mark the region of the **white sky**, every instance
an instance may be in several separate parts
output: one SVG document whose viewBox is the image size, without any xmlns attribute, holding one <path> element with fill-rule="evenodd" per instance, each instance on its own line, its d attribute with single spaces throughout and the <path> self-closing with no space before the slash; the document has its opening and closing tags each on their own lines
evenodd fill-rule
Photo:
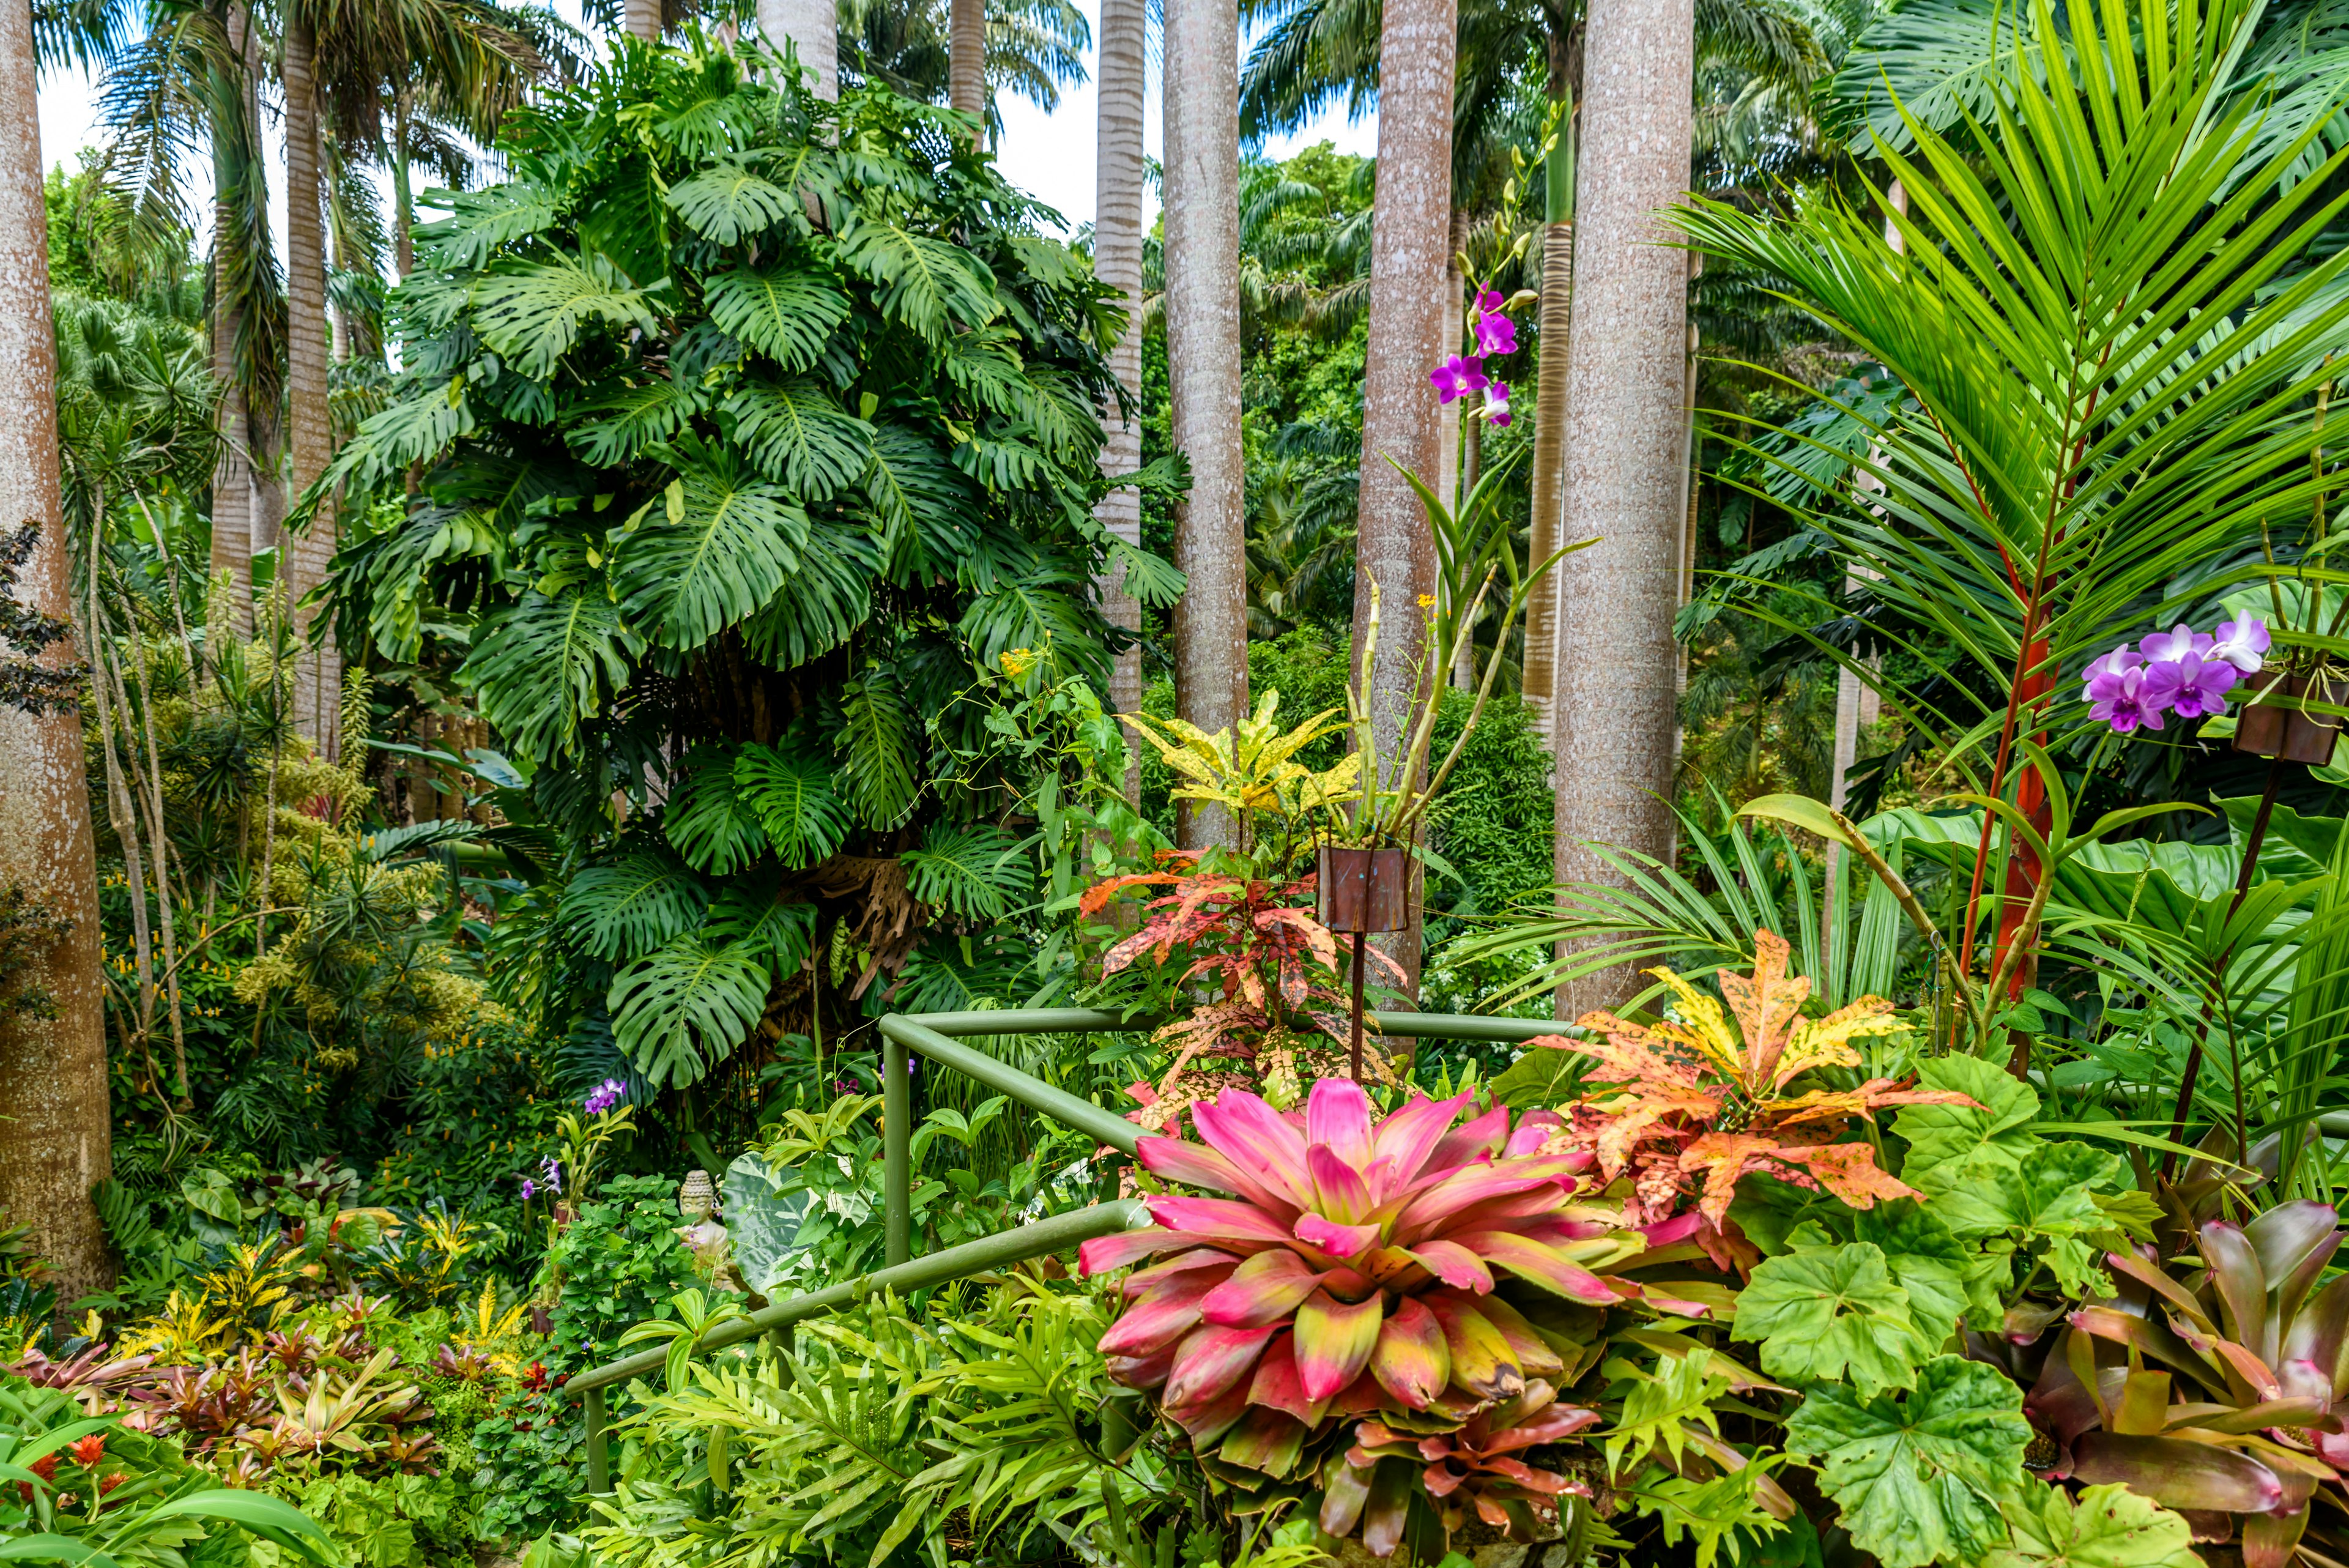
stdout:
<svg viewBox="0 0 2349 1568">
<path fill-rule="evenodd" d="M 1063 90 L 1058 109 L 1050 115 L 1020 98 L 1003 103 L 1004 133 L 999 157 L 1006 176 L 1061 213 L 1073 226 L 1093 218 L 1097 133 L 1095 92 L 1090 78 L 1094 60 L 1088 56 L 1088 81 Z M 72 163 L 78 150 L 99 143 L 95 83 L 79 70 L 49 72 L 39 83 L 38 103 L 44 168 Z M 1322 117 L 1296 136 L 1268 141 L 1262 151 L 1278 159 L 1327 139 L 1341 151 L 1369 155 L 1375 151 L 1376 114 L 1350 125 L 1341 109 Z M 284 235 L 283 159 L 274 139 L 268 140 L 274 234 Z M 1154 158 L 1160 151 L 1160 98 L 1154 79 L 1145 113 L 1145 148 Z M 208 162 L 199 156 L 191 168 L 190 200 L 199 210 L 210 189 Z M 1090 22 L 1097 23 L 1099 0 L 1076 0 Z M 575 22 L 581 19 L 575 0 L 558 0 L 560 9 Z M 1155 193 L 1146 197 L 1145 221 L 1155 221 Z"/>
</svg>

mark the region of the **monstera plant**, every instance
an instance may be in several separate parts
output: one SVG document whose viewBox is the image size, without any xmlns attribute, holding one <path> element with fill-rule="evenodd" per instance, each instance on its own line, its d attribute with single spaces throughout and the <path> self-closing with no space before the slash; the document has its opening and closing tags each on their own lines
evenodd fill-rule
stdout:
<svg viewBox="0 0 2349 1568">
<path fill-rule="evenodd" d="M 1315 1083 L 1301 1112 L 1283 1115 L 1246 1091 L 1230 1090 L 1190 1108 L 1200 1139 L 1143 1138 L 1138 1159 L 1162 1179 L 1226 1196 L 1151 1195 L 1154 1228 L 1087 1242 L 1080 1257 L 1087 1274 L 1164 1256 L 1124 1281 L 1125 1311 L 1100 1345 L 1118 1382 L 1157 1393 L 1163 1416 L 1185 1431 L 1212 1479 L 1259 1499 L 1319 1492 L 1321 1526 L 1340 1535 L 1359 1528 L 1373 1553 L 1392 1553 L 1415 1502 L 1438 1475 L 1477 1498 L 1503 1479 L 1516 1489 L 1491 1494 L 1492 1514 L 1521 1528 L 1558 1490 L 1516 1474 L 1510 1448 L 1551 1440 L 1588 1423 L 1551 1404 L 1594 1353 L 1543 1330 L 1497 1292 L 1509 1280 L 1562 1302 L 1601 1307 L 1640 1299 L 1700 1316 L 1707 1308 L 1608 1272 L 1647 1251 L 1650 1238 L 1623 1225 L 1619 1208 L 1580 1201 L 1589 1154 L 1549 1151 L 1561 1124 L 1538 1112 L 1516 1125 L 1500 1106 L 1455 1127 L 1473 1095 L 1435 1102 L 1419 1096 L 1381 1121 L 1358 1084 L 1329 1077 Z M 1423 1466 L 1381 1463 L 1400 1434 L 1461 1434 Z"/>
</svg>

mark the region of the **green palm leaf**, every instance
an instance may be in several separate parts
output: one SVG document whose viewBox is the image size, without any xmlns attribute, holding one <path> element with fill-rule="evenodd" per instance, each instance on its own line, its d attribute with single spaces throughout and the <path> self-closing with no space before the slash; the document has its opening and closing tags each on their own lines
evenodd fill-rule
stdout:
<svg viewBox="0 0 2349 1568">
<path fill-rule="evenodd" d="M 802 262 L 784 262 L 760 268 L 740 267 L 716 275 L 707 282 L 706 300 L 712 320 L 720 329 L 777 362 L 786 373 L 796 374 L 813 366 L 832 335 L 847 318 L 851 308 L 847 297 L 826 273 Z"/>
<path fill-rule="evenodd" d="M 757 477 L 731 451 L 697 444 L 678 449 L 685 470 L 662 498 L 647 504 L 614 538 L 613 573 L 626 615 L 663 646 L 683 649 L 698 648 L 724 627 L 748 618 L 763 607 L 796 566 L 808 527 L 806 515 L 784 491 Z"/>
<path fill-rule="evenodd" d="M 638 1073 L 657 1086 L 686 1086 L 697 1082 L 750 1035 L 763 1013 L 773 979 L 768 966 L 750 953 L 716 946 L 698 933 L 685 935 L 624 969 L 615 979 L 608 995 L 615 1041 Z"/>
<path fill-rule="evenodd" d="M 735 437 L 746 449 L 760 472 L 795 493 L 805 505 L 822 504 L 862 477 L 871 461 L 869 425 L 844 412 L 818 382 L 803 376 L 780 385 L 752 383 L 730 398 L 725 410 L 736 421 Z"/>
<path fill-rule="evenodd" d="M 754 743 L 744 746 L 734 763 L 733 781 L 737 792 L 757 815 L 768 838 L 786 869 L 801 869 L 836 853 L 851 827 L 848 811 L 836 792 L 833 769 L 820 759 Z"/>
</svg>

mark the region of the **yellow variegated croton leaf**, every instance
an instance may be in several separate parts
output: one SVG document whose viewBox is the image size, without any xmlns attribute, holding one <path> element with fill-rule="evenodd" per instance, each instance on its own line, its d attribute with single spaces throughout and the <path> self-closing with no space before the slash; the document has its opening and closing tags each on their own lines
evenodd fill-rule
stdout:
<svg viewBox="0 0 2349 1568">
<path fill-rule="evenodd" d="M 1821 1068 L 1861 1066 L 1853 1041 L 1907 1029 L 1884 998 L 1868 996 L 1820 1019 L 1803 1016 L 1811 981 L 1787 973 L 1789 946 L 1773 932 L 1756 933 L 1754 973 L 1718 977 L 1729 1010 L 1667 968 L 1650 971 L 1674 993 L 1676 1018 L 1643 1024 L 1596 1011 L 1578 1020 L 1597 1040 L 1547 1036 L 1532 1043 L 1592 1057 L 1586 1081 L 1612 1085 L 1563 1108 L 1569 1125 L 1559 1141 L 1593 1149 L 1607 1179 L 1630 1169 L 1643 1218 L 1659 1221 L 1692 1192 L 1712 1236 L 1720 1236 L 1740 1179 L 1755 1170 L 1831 1193 L 1857 1209 L 1915 1193 L 1878 1165 L 1870 1143 L 1835 1141 L 1853 1117 L 1871 1119 L 1880 1106 L 1923 1104 L 1973 1104 L 1961 1095 L 1905 1087 L 1890 1078 L 1871 1078 L 1851 1088 L 1802 1085 L 1796 1081 Z"/>
<path fill-rule="evenodd" d="M 1311 742 L 1346 728 L 1330 709 L 1283 732 L 1276 722 L 1280 694 L 1268 691 L 1253 715 L 1212 734 L 1179 719 L 1154 720 L 1129 713 L 1119 717 L 1156 750 L 1169 767 L 1187 781 L 1172 791 L 1174 797 L 1222 805 L 1235 813 L 1271 813 L 1294 821 L 1355 800 L 1360 757 L 1350 753 L 1331 768 L 1318 774 L 1294 760 L 1295 753 Z"/>
</svg>

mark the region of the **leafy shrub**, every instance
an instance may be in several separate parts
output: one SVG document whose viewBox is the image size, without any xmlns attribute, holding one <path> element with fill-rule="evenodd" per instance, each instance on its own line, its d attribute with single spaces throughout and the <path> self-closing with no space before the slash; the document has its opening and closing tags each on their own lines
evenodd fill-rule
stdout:
<svg viewBox="0 0 2349 1568">
<path fill-rule="evenodd" d="M 640 1321 L 670 1315 L 670 1297 L 699 1282 L 691 1251 L 679 1238 L 674 1184 L 659 1176 L 621 1178 L 605 1183 L 563 1229 L 547 1258 L 561 1282 L 548 1362 L 563 1375 L 581 1371 L 615 1358 L 622 1334 Z"/>
<path fill-rule="evenodd" d="M 577 1521 L 584 1511 L 585 1421 L 579 1401 L 562 1398 L 543 1368 L 533 1368 L 521 1383 L 501 1395 L 492 1412 L 474 1428 L 471 1442 L 478 1461 L 470 1480 L 478 1512 L 476 1532 L 481 1540 L 533 1536 Z"/>
</svg>

